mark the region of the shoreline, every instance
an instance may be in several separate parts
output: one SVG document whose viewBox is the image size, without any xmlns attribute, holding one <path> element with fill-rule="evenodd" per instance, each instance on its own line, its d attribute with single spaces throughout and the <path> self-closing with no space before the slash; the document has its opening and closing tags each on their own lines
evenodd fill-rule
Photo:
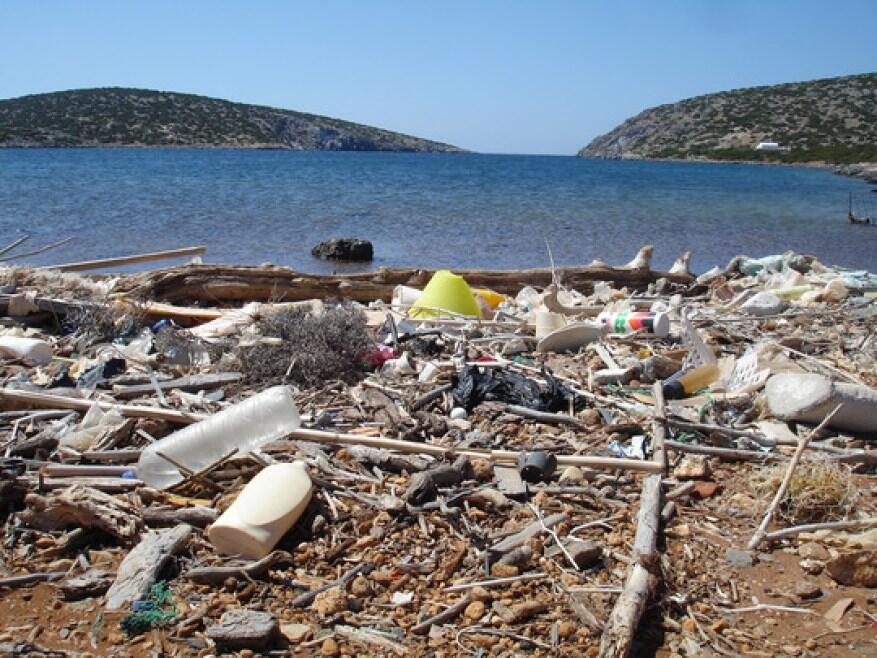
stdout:
<svg viewBox="0 0 877 658">
<path fill-rule="evenodd" d="M 877 162 L 866 162 L 842 164 L 823 161 L 805 161 L 792 163 L 758 160 L 723 160 L 704 157 L 672 158 L 632 157 L 606 158 L 595 156 L 585 156 L 577 155 L 576 157 L 593 160 L 687 163 L 698 164 L 725 164 L 803 168 L 830 169 L 838 175 L 862 179 L 871 184 L 877 184 Z"/>
</svg>

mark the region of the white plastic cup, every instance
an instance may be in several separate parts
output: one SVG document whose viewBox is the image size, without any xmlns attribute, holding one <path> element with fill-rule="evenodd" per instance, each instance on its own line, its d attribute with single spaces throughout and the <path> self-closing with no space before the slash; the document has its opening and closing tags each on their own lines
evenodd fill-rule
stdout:
<svg viewBox="0 0 877 658">
<path fill-rule="evenodd" d="M 440 368 L 433 362 L 426 362 L 418 377 L 419 382 L 426 383 L 434 381 L 438 376 Z"/>
<path fill-rule="evenodd" d="M 313 487 L 304 461 L 298 461 L 291 463 L 273 464 L 260 471 L 244 488 L 233 503 L 207 531 L 209 540 L 219 552 L 230 555 L 240 555 L 247 558 L 258 559 L 267 555 L 284 535 L 298 521 L 311 499 Z"/>
<path fill-rule="evenodd" d="M 564 316 L 558 313 L 546 310 L 538 310 L 535 314 L 535 337 L 540 340 L 551 333 L 564 326 L 565 322 Z"/>
<path fill-rule="evenodd" d="M 399 285 L 394 288 L 392 299 L 392 304 L 396 306 L 411 306 L 422 296 L 423 291 L 419 289 L 403 285 Z"/>
</svg>

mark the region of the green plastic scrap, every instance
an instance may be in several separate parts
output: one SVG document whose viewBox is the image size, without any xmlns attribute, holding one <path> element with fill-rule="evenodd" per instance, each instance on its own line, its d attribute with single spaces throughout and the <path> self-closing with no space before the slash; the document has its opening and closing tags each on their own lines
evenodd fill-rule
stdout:
<svg viewBox="0 0 877 658">
<path fill-rule="evenodd" d="M 708 388 L 705 387 L 693 393 L 696 395 L 704 394 L 707 398 L 707 401 L 702 405 L 698 408 L 697 413 L 698 419 L 702 421 L 705 413 L 711 406 L 715 404 L 715 401 L 710 392 Z"/>
<path fill-rule="evenodd" d="M 173 601 L 173 594 L 165 581 L 159 581 L 151 589 L 146 598 L 134 602 L 132 606 L 132 612 L 121 621 L 121 629 L 130 636 L 137 635 L 153 628 L 160 627 L 174 620 L 176 616 L 176 607 Z"/>
</svg>

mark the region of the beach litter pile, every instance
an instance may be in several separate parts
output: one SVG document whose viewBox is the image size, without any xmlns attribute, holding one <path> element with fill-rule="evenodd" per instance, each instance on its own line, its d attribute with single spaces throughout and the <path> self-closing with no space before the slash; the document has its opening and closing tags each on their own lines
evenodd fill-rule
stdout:
<svg viewBox="0 0 877 658">
<path fill-rule="evenodd" d="M 756 259 L 742 257 L 695 278 L 684 255 L 668 272 L 653 272 L 649 246 L 627 265 L 514 271 L 380 270 L 366 274 L 315 276 L 280 268 L 195 264 L 115 277 L 26 268 L 0 269 L 0 428 L 0 654 L 56 656 L 451 655 L 546 656 L 860 655 L 876 650 L 877 606 L 877 278 L 792 253 Z"/>
</svg>

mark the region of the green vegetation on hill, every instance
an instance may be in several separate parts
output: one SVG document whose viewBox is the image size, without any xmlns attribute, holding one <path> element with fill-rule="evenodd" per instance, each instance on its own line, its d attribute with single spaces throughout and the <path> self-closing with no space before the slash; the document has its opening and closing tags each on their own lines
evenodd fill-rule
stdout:
<svg viewBox="0 0 877 658">
<path fill-rule="evenodd" d="M 404 151 L 460 151 L 456 147 L 368 126 L 316 115 L 172 92 L 119 88 L 99 88 L 41 94 L 0 101 L 0 147 L 165 146 L 223 147 L 238 148 L 273 148 L 303 150 Z"/>
<path fill-rule="evenodd" d="M 736 90 L 701 96 L 649 109 L 626 121 L 612 131 L 595 139 L 579 152 L 580 156 L 607 158 L 632 158 L 665 159 L 696 158 L 797 163 L 820 161 L 838 163 L 877 161 L 877 74 L 872 73 L 812 81 Z M 753 150 L 761 142 L 777 142 L 787 150 L 771 152 Z"/>
</svg>

